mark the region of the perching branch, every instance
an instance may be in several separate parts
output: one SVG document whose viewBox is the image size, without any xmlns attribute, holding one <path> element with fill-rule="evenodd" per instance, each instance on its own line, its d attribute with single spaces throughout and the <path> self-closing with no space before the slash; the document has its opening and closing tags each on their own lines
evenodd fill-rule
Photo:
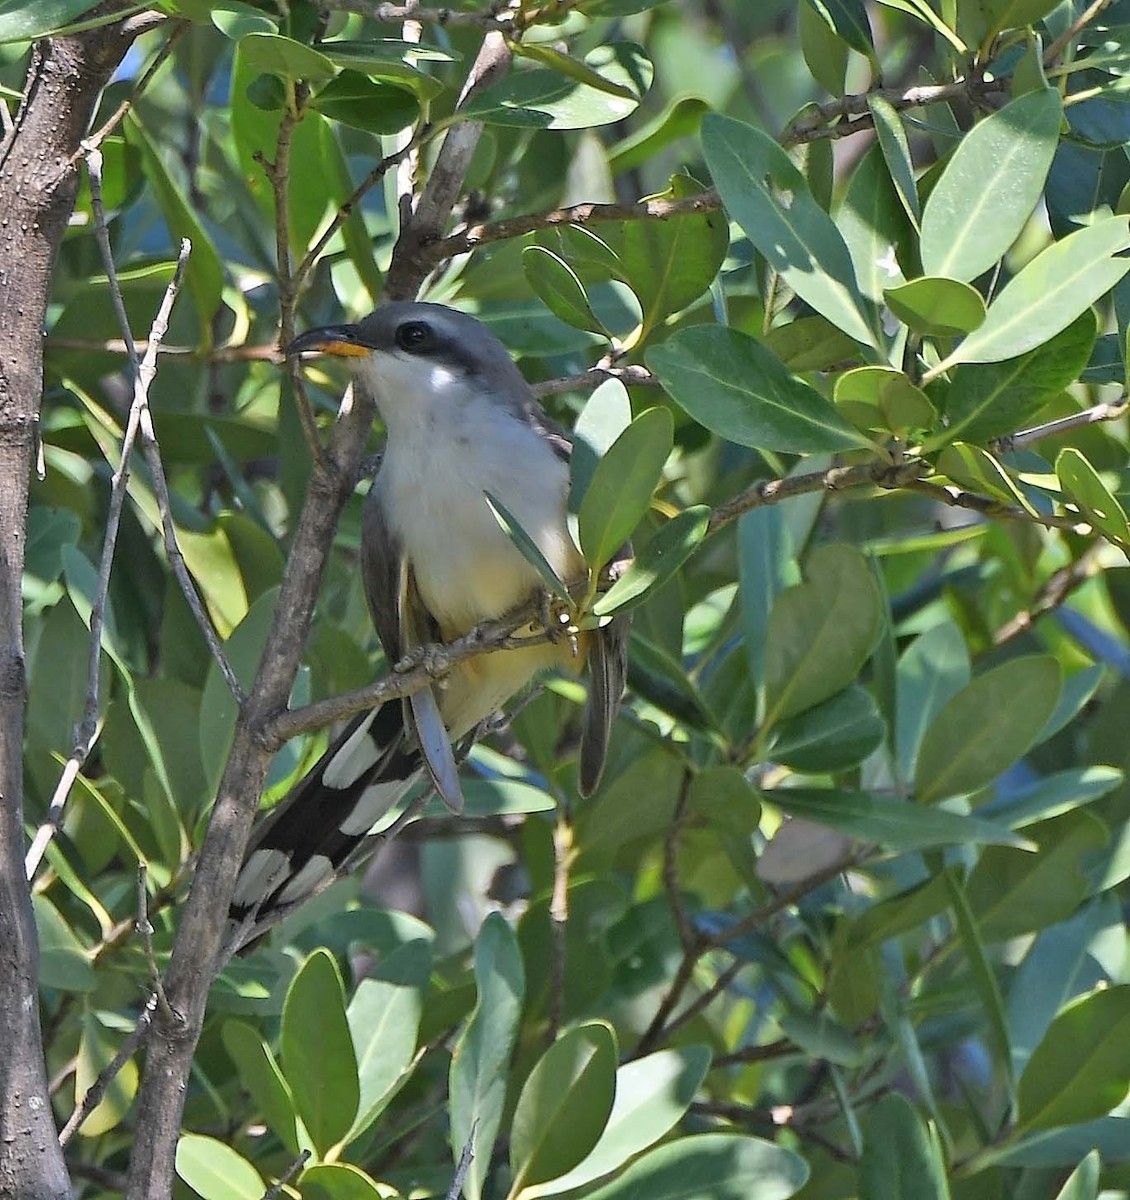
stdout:
<svg viewBox="0 0 1130 1200">
<path fill-rule="evenodd" d="M 622 367 L 596 365 L 583 372 L 537 383 L 532 385 L 535 395 L 540 397 L 589 388 L 608 379 L 617 379 L 629 387 L 645 386 L 650 387 L 662 387 L 660 381 L 644 366 L 635 364 Z"/>
</svg>

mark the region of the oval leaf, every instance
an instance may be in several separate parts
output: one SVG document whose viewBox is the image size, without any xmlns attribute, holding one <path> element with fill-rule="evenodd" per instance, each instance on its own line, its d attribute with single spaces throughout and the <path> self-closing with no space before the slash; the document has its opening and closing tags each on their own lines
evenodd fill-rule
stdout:
<svg viewBox="0 0 1130 1200">
<path fill-rule="evenodd" d="M 998 261 L 1015 241 L 1039 200 L 1056 149 L 1063 105 L 1057 89 L 1046 88 L 1023 95 L 977 124 L 959 143 L 927 201 L 922 220 L 921 256 L 925 273 L 963 281 L 975 279 Z"/>
<path fill-rule="evenodd" d="M 983 674 L 949 699 L 931 723 L 923 739 L 915 773 L 915 794 L 920 802 L 933 802 L 949 796 L 971 792 L 990 782 L 1030 750 L 1056 707 L 1061 686 L 1058 663 L 1050 657 L 1028 657 L 1011 660 Z"/>
<path fill-rule="evenodd" d="M 851 684 L 869 656 L 881 632 L 882 610 L 878 589 L 866 561 L 859 552 L 845 545 L 822 546 L 809 557 L 804 582 L 781 593 L 775 602 L 769 620 L 765 658 L 767 726 L 819 704 Z"/>
<path fill-rule="evenodd" d="M 1125 512 L 1089 461 L 1076 448 L 1068 447 L 1061 451 L 1056 461 L 1056 474 L 1064 490 L 1076 504 L 1088 522 L 1107 539 L 1124 548 L 1130 546 L 1130 529 Z"/>
<path fill-rule="evenodd" d="M 638 552 L 625 572 L 594 606 L 593 611 L 598 617 L 635 607 L 674 575 L 706 535 L 711 513 L 708 506 L 695 506 L 679 514 L 671 520 Z"/>
<path fill-rule="evenodd" d="M 836 451 L 873 445 L 867 438 L 856 430 L 813 388 L 794 377 L 766 347 L 749 335 L 725 327 L 701 326 L 687 329 L 649 352 L 647 362 L 674 400 L 702 425 L 722 437 L 742 445 L 784 452 Z"/>
<path fill-rule="evenodd" d="M 346 1017 L 343 986 L 335 960 L 326 950 L 320 949 L 311 954 L 290 985 L 284 1005 L 281 1029 L 282 1067 L 300 1115 L 321 1156 L 347 1134 L 358 1111 L 359 1087 L 355 1051 Z"/>
<path fill-rule="evenodd" d="M 986 315 L 985 303 L 979 292 L 969 285 L 952 279 L 926 276 L 884 291 L 884 296 L 891 311 L 897 318 L 917 333 L 934 336 L 955 336 L 972 332 L 982 324 Z"/>
<path fill-rule="evenodd" d="M 711 113 L 702 120 L 702 146 L 713 179 L 728 213 L 737 221 L 756 248 L 799 296 L 851 337 L 867 345 L 878 345 L 871 317 L 858 291 L 850 254 L 836 226 L 812 196 L 806 180 L 784 150 L 763 132 L 735 119 Z"/>
<path fill-rule="evenodd" d="M 214 1138 L 193 1134 L 183 1134 L 178 1141 L 175 1160 L 175 1168 L 178 1176 L 205 1200 L 262 1200 L 266 1187 L 261 1177 L 251 1164 L 228 1145 Z"/>
<path fill-rule="evenodd" d="M 634 1163 L 616 1180 L 588 1195 L 587 1200 L 756 1200 L 786 1200 L 802 1188 L 808 1177 L 808 1166 L 800 1156 L 784 1148 L 760 1139 L 725 1133 L 708 1133 L 676 1140 L 649 1152 Z"/>
<path fill-rule="evenodd" d="M 596 571 L 603 567 L 630 536 L 648 509 L 673 445 L 673 422 L 669 412 L 662 408 L 652 408 L 640 414 L 616 440 L 597 465 L 583 498 L 578 516 L 580 547 L 589 565 Z"/>
<path fill-rule="evenodd" d="M 514 1178 L 512 1191 L 559 1176 L 577 1165 L 596 1146 L 612 1108 L 616 1073 L 617 1042 L 610 1026 L 602 1022 L 589 1022 L 566 1031 L 542 1056 L 525 1082 L 515 1110 L 511 1134 L 510 1162 Z"/>
</svg>

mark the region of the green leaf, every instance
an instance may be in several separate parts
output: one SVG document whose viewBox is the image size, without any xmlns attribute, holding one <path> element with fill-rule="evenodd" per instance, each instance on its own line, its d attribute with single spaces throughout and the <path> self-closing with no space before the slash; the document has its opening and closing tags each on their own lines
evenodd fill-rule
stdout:
<svg viewBox="0 0 1130 1200">
<path fill-rule="evenodd" d="M 721 267 L 729 246 L 729 225 L 721 212 L 706 212 L 673 217 L 662 221 L 637 220 L 623 222 L 617 248 L 624 279 L 640 299 L 643 310 L 639 340 L 643 339 L 667 317 L 685 308 L 706 292 Z M 667 191 L 646 199 L 676 200 L 699 194 L 705 189 L 688 175 L 673 175 Z"/>
<path fill-rule="evenodd" d="M 330 118 L 353 128 L 374 134 L 392 134 L 408 127 L 415 121 L 419 111 L 418 101 L 411 91 L 396 84 L 375 81 L 356 71 L 343 71 L 325 85 L 309 102 L 311 106 Z"/>
<path fill-rule="evenodd" d="M 1067 1180 L 1056 1196 L 1056 1200 L 1097 1200 L 1101 1165 L 1101 1160 L 1098 1150 L 1091 1150 Z"/>
<path fill-rule="evenodd" d="M 811 1059 L 819 1060 L 852 1069 L 861 1066 L 864 1060 L 863 1047 L 851 1033 L 825 1010 L 818 1013 L 806 1013 L 792 1014 L 779 1019 L 778 1024 L 783 1034 Z"/>
<path fill-rule="evenodd" d="M 1097 329 L 1095 314 L 1088 309 L 1052 339 L 1022 355 L 996 363 L 963 365 L 955 371 L 946 400 L 947 428 L 923 446 L 927 453 L 948 442 L 957 440 L 979 443 L 1017 431 L 1052 398 L 1077 379 L 1089 360 Z"/>
<path fill-rule="evenodd" d="M 534 245 L 526 247 L 522 255 L 523 272 L 531 288 L 553 314 L 571 326 L 607 337 L 605 329 L 592 310 L 584 284 L 566 261 L 545 247 Z"/>
<path fill-rule="evenodd" d="M 514 49 L 517 56 L 534 61 L 586 86 L 613 96 L 635 101 L 639 98 L 633 90 L 601 75 L 586 63 L 576 59 L 548 44 L 529 42 L 515 42 Z"/>
<path fill-rule="evenodd" d="M 868 107 L 872 117 L 879 145 L 900 201 L 912 224 L 917 229 L 920 217 L 920 209 L 917 188 L 908 140 L 899 113 L 890 102 L 878 95 L 870 94 L 867 98 Z"/>
<path fill-rule="evenodd" d="M 430 946 L 425 942 L 408 943 L 398 954 L 409 967 L 408 973 L 397 979 L 369 978 L 361 980 L 348 1006 L 347 1019 L 356 1053 L 360 1092 L 358 1115 L 349 1134 L 349 1141 L 355 1139 L 377 1119 L 409 1073 L 415 1056 L 417 1035 L 423 1004 L 423 989 L 427 982 L 431 959 Z M 389 964 L 386 959 L 381 965 L 382 972 Z"/>
<path fill-rule="evenodd" d="M 837 35 L 853 49 L 868 58 L 873 57 L 874 53 L 871 31 L 864 0 L 807 0 L 811 6 Z"/>
<path fill-rule="evenodd" d="M 65 991 L 90 992 L 97 986 L 97 979 L 87 951 L 52 902 L 40 893 L 32 897 L 39 944 L 39 981 L 41 986 Z"/>
<path fill-rule="evenodd" d="M 773 761 L 803 772 L 820 773 L 842 770 L 860 763 L 881 744 L 887 728 L 870 692 L 853 683 L 843 691 L 820 704 L 779 724 L 768 752 Z"/>
<path fill-rule="evenodd" d="M 997 1075 L 1004 1083 L 1011 1104 L 1015 1104 L 1016 1082 L 1013 1067 L 1013 1057 L 1001 991 L 979 929 L 960 881 L 952 868 L 946 868 L 943 873 L 946 882 L 955 923 L 988 1028 L 987 1044 L 995 1061 Z"/>
<path fill-rule="evenodd" d="M 511 1131 L 510 1160 L 514 1191 L 557 1177 L 572 1169 L 596 1146 L 612 1108 L 615 1084 L 617 1049 L 612 1027 L 603 1022 L 591 1021 L 569 1029 L 541 1056 L 524 1084 L 515 1109 Z"/>
<path fill-rule="evenodd" d="M 945 1167 L 938 1147 L 919 1115 L 902 1095 L 889 1091 L 869 1109 L 864 1125 L 864 1148 L 860 1163 L 858 1200 L 950 1200 Z"/>
<path fill-rule="evenodd" d="M 663 469 L 673 445 L 673 424 L 670 412 L 664 408 L 651 408 L 636 417 L 599 461 L 584 495 L 578 516 L 580 547 L 591 568 L 598 570 L 611 560 L 618 549 L 630 536 L 650 506 L 652 496 L 662 477 Z"/>
<path fill-rule="evenodd" d="M 358 1111 L 359 1093 L 357 1061 L 344 1007 L 344 990 L 335 959 L 323 948 L 310 955 L 288 988 L 282 1016 L 281 1041 L 283 1069 L 300 1115 L 321 1157 L 350 1130 Z"/>
<path fill-rule="evenodd" d="M 300 1183 L 302 1200 L 387 1200 L 390 1193 L 385 1185 L 380 1185 L 358 1167 L 345 1163 L 318 1164 L 302 1172 Z"/>
<path fill-rule="evenodd" d="M 926 374 L 928 380 L 957 363 L 996 362 L 1021 355 L 1045 343 L 1072 323 L 1082 312 L 1111 289 L 1130 269 L 1130 258 L 1113 257 L 1130 245 L 1130 218 L 1119 216 L 1102 220 L 1074 232 L 1036 256 L 1006 286 L 990 306 L 984 323 L 958 345 L 943 362 Z"/>
<path fill-rule="evenodd" d="M 585 64 L 604 78 L 605 86 L 599 89 L 563 76 L 558 71 L 541 68 L 513 72 L 474 95 L 460 111 L 462 118 L 481 120 L 489 124 L 539 128 L 572 129 L 595 127 L 622 120 L 633 112 L 651 83 L 652 66 L 640 48 L 629 43 L 610 43 L 598 47 L 585 56 Z M 608 84 L 614 85 L 616 94 L 609 93 Z"/>
<path fill-rule="evenodd" d="M 657 153 L 676 140 L 697 133 L 702 117 L 710 108 L 701 98 L 685 96 L 674 100 L 662 113 L 608 149 L 608 166 L 614 177 L 652 159 Z"/>
<path fill-rule="evenodd" d="M 495 912 L 485 919 L 475 944 L 475 977 L 478 994 L 477 1005 L 455 1049 L 451 1064 L 449 1089 L 450 1101 L 451 1142 L 456 1163 L 468 1141 L 473 1141 L 473 1158 L 464 1183 L 466 1200 L 480 1200 L 504 1106 L 509 1065 L 525 991 L 525 983 L 521 955 L 516 938 L 503 917 Z"/>
<path fill-rule="evenodd" d="M 96 6 L 91 0 L 5 0 L 0 6 L 0 44 L 15 42 L 33 41 L 70 24 Z"/>
<path fill-rule="evenodd" d="M 261 1200 L 267 1189 L 260 1175 L 251 1164 L 227 1144 L 213 1138 L 195 1134 L 182 1134 L 177 1145 L 175 1164 L 177 1175 L 204 1200 Z"/>
<path fill-rule="evenodd" d="M 764 713 L 764 664 L 768 625 L 773 606 L 781 592 L 800 581 L 800 571 L 793 554 L 792 539 L 782 506 L 774 505 L 754 509 L 742 515 L 738 524 L 739 586 L 743 633 L 750 676 L 758 694 L 758 718 Z"/>
<path fill-rule="evenodd" d="M 443 82 L 411 63 L 428 60 L 451 61 L 454 56 L 438 48 L 391 38 L 375 39 L 361 41 L 347 40 L 332 40 L 319 43 L 318 51 L 337 68 L 362 74 L 374 80 L 390 83 L 409 89 L 422 101 L 433 99 L 444 91 Z"/>
<path fill-rule="evenodd" d="M 1107 1114 L 1125 1098 L 1130 1070 L 1130 986 L 1120 985 L 1097 990 L 1072 1002 L 1056 1017 L 1027 1063 L 1019 1084 L 1019 1131 L 1026 1132 L 1075 1124 Z"/>
<path fill-rule="evenodd" d="M 936 424 L 937 415 L 928 397 L 901 372 L 893 368 L 880 366 L 863 366 L 847 371 L 836 380 L 833 395 L 837 410 L 863 429 L 889 430 L 904 435 L 910 429 L 932 428 Z"/>
<path fill-rule="evenodd" d="M 1108 842 L 1107 828 L 1086 810 L 1078 809 L 1025 828 L 1024 832 L 1040 846 L 1036 854 L 1022 854 L 1007 848 L 985 849 L 966 882 L 966 894 L 985 941 L 992 943 L 1029 933 L 1070 918 L 1091 890 L 1085 867 Z"/>
<path fill-rule="evenodd" d="M 252 32 L 239 40 L 239 50 L 246 62 L 257 72 L 272 74 L 290 81 L 305 81 L 316 86 L 329 81 L 337 73 L 333 62 L 325 55 L 301 42 L 274 33 Z"/>
<path fill-rule="evenodd" d="M 1030 750 L 1056 706 L 1060 690 L 1060 671 L 1055 659 L 1048 657 L 1018 657 L 986 672 L 950 698 L 931 723 L 923 739 L 914 778 L 915 794 L 920 802 L 931 803 L 945 797 L 972 792 L 990 782 Z"/>
<path fill-rule="evenodd" d="M 1057 0 L 989 0 L 983 6 L 989 25 L 989 34 L 1008 29 L 1033 25 L 1037 23 L 1050 13 L 1057 6 Z"/>
<path fill-rule="evenodd" d="M 484 497 L 499 525 L 523 556 L 535 569 L 549 591 L 567 603 L 571 602 L 566 582 L 560 579 L 538 545 L 500 501 L 488 493 L 484 493 Z"/>
<path fill-rule="evenodd" d="M 809 1175 L 808 1166 L 798 1154 L 761 1139 L 726 1133 L 705 1133 L 664 1144 L 641 1157 L 614 1181 L 589 1194 L 586 1200 L 785 1200 L 801 1189 Z"/>
<path fill-rule="evenodd" d="M 239 1020 L 227 1020 L 221 1030 L 224 1047 L 236 1066 L 240 1082 L 257 1106 L 267 1126 L 280 1140 L 289 1153 L 296 1157 L 303 1147 L 298 1130 L 297 1116 L 294 1099 L 271 1050 L 255 1028 Z"/>
<path fill-rule="evenodd" d="M 936 463 L 937 474 L 946 476 L 959 486 L 977 492 L 982 492 L 1003 502 L 1021 507 L 1033 515 L 1037 515 L 1032 503 L 1013 478 L 1012 474 L 995 455 L 979 447 L 963 442 L 954 442 L 943 450 Z"/>
<path fill-rule="evenodd" d="M 570 493 L 568 507 L 571 523 L 570 528 L 576 541 L 577 533 L 573 526 L 584 495 L 600 460 L 632 421 L 631 405 L 627 390 L 619 379 L 612 378 L 601 383 L 590 396 L 575 423 L 572 435 L 572 452 L 570 458 Z"/>
<path fill-rule="evenodd" d="M 978 123 L 959 143 L 927 200 L 922 220 L 921 256 L 925 274 L 965 281 L 976 279 L 1000 259 L 1017 238 L 1039 200 L 1058 141 L 1063 104 L 1057 89 L 1047 88 L 1025 94 Z"/>
<path fill-rule="evenodd" d="M 91 1010 L 83 1009 L 82 1030 L 75 1067 L 75 1103 L 77 1107 L 103 1071 L 110 1065 L 119 1050 L 117 1039 L 111 1037 L 105 1026 Z M 139 1072 L 136 1062 L 131 1056 L 108 1084 L 104 1097 L 83 1123 L 79 1131 L 84 1138 L 97 1137 L 117 1127 L 126 1115 L 138 1090 Z"/>
<path fill-rule="evenodd" d="M 601 616 L 628 610 L 645 601 L 650 594 L 672 578 L 706 535 L 711 513 L 709 506 L 699 505 L 688 509 L 672 518 L 638 551 L 626 571 L 593 606 L 594 615 Z"/>
<path fill-rule="evenodd" d="M 873 145 L 862 157 L 851 173 L 842 201 L 836 214 L 836 222 L 851 256 L 860 292 L 871 301 L 880 301 L 886 288 L 895 286 L 902 281 L 902 273 L 896 255 L 897 246 L 912 235 L 910 222 L 899 199 L 878 145 Z"/>
<path fill-rule="evenodd" d="M 207 329 L 221 302 L 224 279 L 224 267 L 216 248 L 179 186 L 167 169 L 161 156 L 138 119 L 130 113 L 125 122 L 125 131 L 128 142 L 140 151 L 143 171 L 155 194 L 159 207 L 174 238 L 188 238 L 193 245 L 186 269 L 186 281 L 202 329 Z"/>
<path fill-rule="evenodd" d="M 1033 850 L 1033 844 L 1005 827 L 938 808 L 930 808 L 876 793 L 856 792 L 834 789 L 798 788 L 788 787 L 762 791 L 762 799 L 786 813 L 842 832 L 862 842 L 873 842 L 900 852 L 964 843 L 1007 846 Z"/>
<path fill-rule="evenodd" d="M 803 300 L 857 341 L 870 346 L 878 345 L 872 314 L 865 309 L 855 279 L 851 258 L 841 235 L 826 212 L 815 202 L 806 181 L 784 150 L 763 132 L 731 118 L 712 113 L 702 120 L 702 140 L 706 160 L 725 207 L 769 264 Z"/>
<path fill-rule="evenodd" d="M 948 337 L 972 332 L 982 324 L 986 315 L 985 303 L 980 294 L 970 285 L 946 278 L 925 276 L 884 291 L 884 296 L 891 311 L 897 318 L 916 332 L 924 335 Z"/>
<path fill-rule="evenodd" d="M 1125 548 L 1130 547 L 1130 530 L 1125 511 L 1103 482 L 1099 474 L 1078 449 L 1066 446 L 1056 459 L 1056 474 L 1064 490 L 1093 528 L 1115 544 Z"/>
<path fill-rule="evenodd" d="M 558 806 L 553 796 L 540 788 L 519 780 L 497 777 L 480 779 L 472 778 L 460 780 L 465 802 L 464 815 L 469 818 L 527 815 L 536 812 L 551 812 Z M 422 810 L 421 817 L 440 817 L 451 814 L 440 797 L 433 795 Z"/>
<path fill-rule="evenodd" d="M 865 436 L 854 430 L 816 390 L 793 376 L 769 350 L 755 339 L 736 330 L 717 326 L 696 326 L 683 331 L 648 352 L 647 362 L 673 399 L 699 423 L 720 436 L 742 445 L 785 452 L 834 451 L 873 445 Z"/>
<path fill-rule="evenodd" d="M 712 1055 L 707 1047 L 693 1045 L 660 1051 L 624 1065 L 616 1071 L 614 1103 L 604 1130 L 592 1151 L 569 1172 L 542 1185 L 529 1186 L 523 1189 L 523 1200 L 569 1192 L 610 1175 L 630 1159 L 657 1141 L 676 1126 L 688 1109 L 705 1077 Z"/>
<path fill-rule="evenodd" d="M 866 561 L 859 552 L 845 545 L 826 545 L 811 553 L 805 568 L 805 581 L 783 592 L 777 599 L 769 619 L 765 662 L 767 726 L 811 708 L 846 688 L 855 678 L 872 651 L 881 631 L 882 612 L 878 589 Z"/>
<path fill-rule="evenodd" d="M 834 96 L 842 96 L 845 91 L 845 82 L 849 48 L 846 42 L 836 34 L 811 2 L 799 4 L 797 12 L 801 52 L 811 75 L 822 88 Z"/>
<path fill-rule="evenodd" d="M 214 26 L 229 39 L 237 41 L 248 33 L 256 32 L 273 34 L 278 32 L 276 24 L 267 14 L 249 4 L 242 3 L 237 0 L 227 0 L 212 7 L 209 16 Z"/>
</svg>

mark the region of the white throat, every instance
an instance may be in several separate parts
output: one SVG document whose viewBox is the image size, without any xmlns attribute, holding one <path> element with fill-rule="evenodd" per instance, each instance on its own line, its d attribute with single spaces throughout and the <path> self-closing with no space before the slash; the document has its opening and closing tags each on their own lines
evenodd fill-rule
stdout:
<svg viewBox="0 0 1130 1200">
<path fill-rule="evenodd" d="M 483 620 L 497 617 L 526 600 L 539 586 L 539 578 L 498 525 L 483 493 L 496 497 L 532 537 L 556 571 L 566 580 L 579 574 L 580 560 L 566 529 L 567 466 L 550 445 L 525 419 L 468 381 L 463 373 L 436 363 L 394 355 L 374 355 L 358 364 L 362 381 L 374 397 L 388 431 L 388 444 L 376 485 L 387 523 L 400 541 L 411 564 L 422 599 L 448 638 L 464 632 Z"/>
</svg>

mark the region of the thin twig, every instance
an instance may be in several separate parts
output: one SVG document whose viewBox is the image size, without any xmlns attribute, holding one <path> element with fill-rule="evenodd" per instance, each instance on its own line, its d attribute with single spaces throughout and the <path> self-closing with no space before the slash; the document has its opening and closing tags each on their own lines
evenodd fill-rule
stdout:
<svg viewBox="0 0 1130 1200">
<path fill-rule="evenodd" d="M 660 380 L 642 365 L 631 365 L 620 367 L 598 365 L 580 373 L 532 384 L 535 395 L 542 397 L 572 391 L 588 389 L 608 379 L 618 379 L 627 386 L 662 387 Z"/>
<path fill-rule="evenodd" d="M 283 1195 L 287 1184 L 302 1170 L 311 1155 L 311 1150 L 306 1148 L 299 1155 L 288 1167 L 278 1181 L 265 1192 L 262 1200 L 275 1200 Z"/>
<path fill-rule="evenodd" d="M 294 133 L 302 117 L 308 90 L 306 83 L 294 84 L 279 126 L 273 162 L 260 153 L 255 156 L 271 185 L 274 201 L 277 279 L 279 302 L 279 351 L 285 355 L 286 347 L 294 340 L 296 305 L 302 282 L 293 269 L 290 248 L 289 188 L 291 175 L 290 164 Z M 322 463 L 322 448 L 311 404 L 307 396 L 299 362 L 291 357 L 286 363 L 301 428 L 312 460 L 316 463 Z"/>
<path fill-rule="evenodd" d="M 1074 41 L 1078 34 L 1109 6 L 1111 0 L 1093 0 L 1092 4 L 1056 39 L 1049 46 L 1045 52 L 1043 61 L 1046 65 L 1055 61 L 1063 50 Z"/>
<path fill-rule="evenodd" d="M 569 890 L 570 870 L 576 854 L 574 847 L 574 834 L 566 807 L 560 806 L 553 834 L 553 853 L 554 859 L 553 882 L 548 914 L 550 925 L 550 981 L 547 1025 L 545 1039 L 547 1045 L 552 1045 L 556 1039 L 564 1017 L 567 958 L 567 937 L 569 913 Z"/>
<path fill-rule="evenodd" d="M 464 1181 L 474 1156 L 473 1150 L 475 1133 L 478 1123 L 476 1119 L 472 1124 L 468 1138 L 461 1153 L 451 1185 L 444 1200 L 458 1200 L 461 1194 Z"/>
<path fill-rule="evenodd" d="M 60 1146 L 66 1147 L 80 1127 L 101 1102 L 109 1085 L 129 1060 L 139 1049 L 141 1042 L 152 1022 L 158 1003 L 157 995 L 151 992 L 133 1029 L 123 1042 L 117 1053 L 108 1065 L 101 1071 L 83 1097 L 81 1102 L 72 1113 L 58 1136 Z"/>
<path fill-rule="evenodd" d="M 338 210 L 334 217 L 318 239 L 309 249 L 293 272 L 294 286 L 299 291 L 307 276 L 330 241 L 366 194 L 383 179 L 387 172 L 413 153 L 426 142 L 433 132 L 430 126 L 425 125 L 420 127 L 406 144 L 377 163 Z"/>
<path fill-rule="evenodd" d="M 168 37 L 158 50 L 152 61 L 134 86 L 130 94 L 119 105 L 112 115 L 94 133 L 89 136 L 71 158 L 71 163 L 77 163 L 80 158 L 98 148 L 102 143 L 117 127 L 134 106 L 181 38 L 190 27 L 190 22 L 182 19 L 174 22 Z"/>
<path fill-rule="evenodd" d="M 995 646 L 1003 645 L 1031 629 L 1037 620 L 1060 607 L 1078 588 L 1102 571 L 1101 556 L 1106 544 L 1102 542 L 1094 542 L 1076 560 L 1057 570 L 1046 580 L 1029 606 L 1018 612 L 993 633 L 993 642 Z"/>
<path fill-rule="evenodd" d="M 1008 453 L 1027 446 L 1045 438 L 1097 423 L 1115 420 L 1125 416 L 1130 409 L 1130 402 L 1124 395 L 1118 402 L 1104 403 L 997 439 L 993 446 L 998 453 Z"/>
<path fill-rule="evenodd" d="M 690 788 L 693 776 L 689 767 L 684 770 L 676 805 L 664 839 L 663 878 L 665 887 L 675 920 L 681 947 L 685 955 L 695 944 L 696 936 L 684 905 L 678 877 L 678 849 L 680 835 L 686 820 Z"/>
<path fill-rule="evenodd" d="M 147 395 L 155 370 L 156 355 L 185 269 L 186 257 L 182 257 L 154 318 L 144 365 L 137 360 L 136 348 L 128 347 L 134 378 L 134 393 L 123 436 L 118 468 L 113 475 L 99 569 L 91 609 L 86 692 L 83 715 L 76 728 L 71 755 L 65 765 L 43 821 L 37 831 L 25 859 L 25 876 L 31 880 L 60 824 L 71 789 L 96 740 L 99 726 L 102 643 L 109 586 L 121 518 L 129 480 L 131 456 L 147 402 Z M 86 152 L 96 236 L 107 268 L 113 307 L 124 330 L 129 328 L 123 300 L 112 267 L 112 255 L 106 223 L 102 192 L 102 154 L 95 146 Z"/>
<path fill-rule="evenodd" d="M 1090 528 L 1084 517 L 1034 513 L 1018 505 L 1008 504 L 996 498 L 973 493 L 952 485 L 942 485 L 921 479 L 907 481 L 903 486 L 907 490 L 923 494 L 947 506 L 963 508 L 992 518 L 1038 524 L 1050 529 L 1059 529 L 1085 535 Z"/>
<path fill-rule="evenodd" d="M 177 1016 L 169 1005 L 155 957 L 152 938 L 154 930 L 149 916 L 147 888 L 147 863 L 142 859 L 138 864 L 137 873 L 137 912 L 134 930 L 141 936 L 144 953 L 150 976 L 150 984 L 152 992 L 157 998 L 158 1005 L 163 1015 L 172 1024 L 176 1024 Z"/>
</svg>

